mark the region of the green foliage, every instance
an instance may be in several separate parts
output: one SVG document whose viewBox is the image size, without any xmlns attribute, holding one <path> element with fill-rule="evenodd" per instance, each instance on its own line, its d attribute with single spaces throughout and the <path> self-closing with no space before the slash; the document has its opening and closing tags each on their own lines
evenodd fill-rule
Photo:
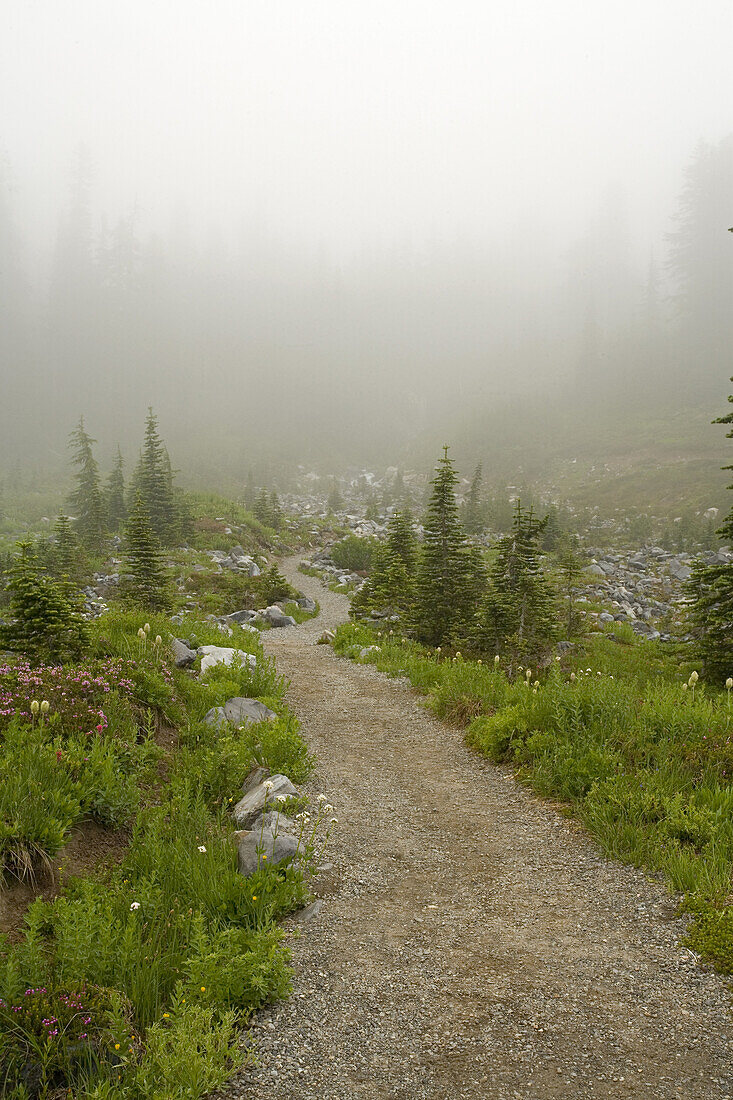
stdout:
<svg viewBox="0 0 733 1100">
<path fill-rule="evenodd" d="M 114 465 L 107 481 L 105 496 L 108 529 L 112 532 L 118 532 L 123 529 L 127 518 L 127 508 L 125 502 L 125 488 L 122 456 L 118 446 Z"/>
<path fill-rule="evenodd" d="M 556 633 L 556 618 L 552 591 L 540 568 L 539 539 L 545 527 L 545 521 L 536 521 L 531 509 L 526 513 L 517 499 L 511 534 L 499 541 L 496 556 L 490 571 L 490 587 L 470 635 L 471 646 L 479 652 L 487 654 L 505 653 L 517 660 L 535 660 L 546 650 Z"/>
<path fill-rule="evenodd" d="M 693 602 L 690 615 L 705 673 L 718 682 L 724 681 L 733 674 L 733 561 L 708 564 L 698 561 L 687 585 L 687 591 Z M 732 507 L 716 534 L 729 545 L 733 545 L 733 509 Z M 733 411 L 712 422 L 720 424 L 733 424 Z M 726 433 L 726 438 L 733 438 L 733 428 Z M 733 470 L 733 465 L 726 465 L 723 470 Z M 733 395 L 729 395 L 728 401 L 733 403 Z"/>
<path fill-rule="evenodd" d="M 123 592 L 131 601 L 142 608 L 155 611 L 165 609 L 170 603 L 166 574 L 161 559 L 158 541 L 152 528 L 146 504 L 138 492 L 125 529 L 126 554 L 123 570 Z"/>
<path fill-rule="evenodd" d="M 78 696 L 65 711 L 26 710 L 0 727 L 0 815 L 2 852 L 10 841 L 36 841 L 47 857 L 56 853 L 79 814 L 90 813 L 106 824 L 120 824 L 143 798 L 125 859 L 100 876 L 69 880 L 55 902 L 36 901 L 27 912 L 24 938 L 12 944 L 0 937 L 0 1091 L 10 1096 L 70 1095 L 107 1100 L 135 1097 L 198 1097 L 223 1084 L 242 1059 L 237 1033 L 251 1012 L 267 1000 L 285 996 L 289 988 L 288 955 L 275 922 L 307 900 L 304 872 L 309 864 L 260 870 L 246 878 L 239 873 L 228 810 L 241 780 L 258 761 L 301 782 L 313 766 L 295 720 L 280 701 L 285 684 L 253 635 L 235 628 L 230 643 L 257 651 L 258 668 L 217 666 L 201 679 L 170 667 L 155 633 L 168 637 L 164 615 L 149 615 L 150 631 L 138 638 L 139 614 L 113 610 L 92 626 L 94 650 L 105 655 L 105 676 L 97 665 L 68 670 L 4 669 L 9 688 L 0 679 L 0 713 L 29 687 L 62 699 L 75 683 Z M 180 748 L 166 761 L 166 786 L 152 769 L 151 739 L 138 740 L 139 697 L 158 694 L 168 708 L 183 700 L 190 718 L 179 717 Z M 209 707 L 238 694 L 256 695 L 279 713 L 276 721 L 217 731 L 199 720 Z M 192 644 L 222 643 L 221 633 L 211 624 L 190 618 L 184 630 Z M 83 1005 L 89 1025 L 84 1036 L 58 1007 L 66 995 Z M 89 735 L 87 709 L 101 691 L 107 722 Z M 50 1019 L 62 1023 L 50 1044 L 37 1028 Z"/>
<path fill-rule="evenodd" d="M 72 460 L 76 468 L 76 486 L 69 499 L 71 507 L 75 514 L 75 528 L 83 544 L 91 551 L 99 551 L 102 545 L 106 527 L 106 521 L 104 501 L 100 485 L 99 469 L 93 453 L 93 446 L 96 440 L 92 439 L 85 430 L 82 416 L 77 426 L 70 435 L 70 445 L 73 449 Z"/>
<path fill-rule="evenodd" d="M 18 544 L 18 552 L 9 569 L 6 587 L 10 594 L 10 623 L 0 627 L 0 647 L 26 654 L 34 660 L 75 658 L 80 655 L 87 643 L 87 628 L 76 607 L 68 586 L 43 574 L 37 556 L 28 542 Z"/>
<path fill-rule="evenodd" d="M 180 535 L 179 510 L 173 485 L 173 473 L 168 453 L 158 432 L 158 422 L 153 410 L 149 408 L 146 420 L 144 442 L 138 465 L 134 473 L 131 488 L 131 512 L 135 511 L 138 495 L 142 500 L 150 526 L 158 542 L 163 546 L 173 545 Z"/>
<path fill-rule="evenodd" d="M 424 523 L 424 541 L 417 576 L 417 595 L 414 617 L 416 633 L 419 640 L 431 645 L 442 644 L 467 622 L 483 583 L 483 576 L 477 552 L 467 544 L 464 533 L 459 522 L 455 491 L 458 480 L 446 446 L 432 482 L 432 491 Z"/>
<path fill-rule="evenodd" d="M 356 572 L 364 572 L 370 569 L 375 551 L 379 545 L 375 539 L 367 537 L 361 537 L 352 534 L 334 544 L 331 550 L 331 558 L 337 566 L 345 571 Z"/>
<path fill-rule="evenodd" d="M 484 529 L 486 521 L 486 511 L 482 499 L 481 489 L 482 477 L 482 466 L 480 462 L 475 469 L 469 490 L 464 503 L 463 514 L 463 526 L 467 533 L 473 535 L 478 534 Z"/>
<path fill-rule="evenodd" d="M 54 526 L 54 539 L 51 557 L 51 571 L 56 578 L 69 581 L 78 581 L 83 571 L 83 557 L 80 545 L 72 528 L 68 516 L 60 512 Z"/>
</svg>

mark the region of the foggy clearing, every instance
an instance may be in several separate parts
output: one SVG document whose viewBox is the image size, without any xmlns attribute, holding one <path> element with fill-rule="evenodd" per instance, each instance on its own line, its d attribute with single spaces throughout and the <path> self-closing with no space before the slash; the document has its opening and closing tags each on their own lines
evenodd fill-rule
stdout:
<svg viewBox="0 0 733 1100">
<path fill-rule="evenodd" d="M 14 1100 L 244 1100 L 248 1097 L 534 1100 L 732 1100 L 730 976 L 733 972 L 733 510 L 730 497 L 733 316 L 733 12 L 723 1 L 620 3 L 607 12 L 577 0 L 494 7 L 476 3 L 285 4 L 39 0 L 0 14 L 0 1061 L 0 1093 Z"/>
</svg>

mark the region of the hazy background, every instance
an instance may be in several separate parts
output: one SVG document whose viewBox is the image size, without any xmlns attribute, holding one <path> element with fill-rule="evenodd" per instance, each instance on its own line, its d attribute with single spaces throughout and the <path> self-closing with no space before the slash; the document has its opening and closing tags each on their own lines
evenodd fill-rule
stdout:
<svg viewBox="0 0 733 1100">
<path fill-rule="evenodd" d="M 66 462 L 65 437 L 82 412 L 105 460 L 118 445 L 133 460 L 147 406 L 153 404 L 176 463 L 191 480 L 236 484 L 251 467 L 284 476 L 298 461 L 328 471 L 352 462 L 427 462 L 446 438 L 464 464 L 483 458 L 500 479 L 519 464 L 528 478 L 583 454 L 590 463 L 634 452 L 640 471 L 650 462 L 707 461 L 706 447 L 726 457 L 709 417 L 724 410 L 733 356 L 733 149 L 732 8 L 728 0 L 638 0 L 605 7 L 576 0 L 517 2 L 265 3 L 181 0 L 25 0 L 0 16 L 0 463 L 45 471 Z"/>
</svg>

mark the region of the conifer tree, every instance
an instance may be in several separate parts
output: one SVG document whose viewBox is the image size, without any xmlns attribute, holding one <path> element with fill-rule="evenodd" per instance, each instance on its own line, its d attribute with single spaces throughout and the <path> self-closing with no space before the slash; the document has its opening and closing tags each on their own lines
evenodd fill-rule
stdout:
<svg viewBox="0 0 733 1100">
<path fill-rule="evenodd" d="M 19 543 L 18 552 L 9 569 L 6 585 L 10 595 L 10 623 L 0 626 L 0 647 L 24 653 L 34 661 L 60 661 L 79 658 L 88 640 L 87 628 L 72 597 L 70 587 L 44 574 L 31 543 Z"/>
<path fill-rule="evenodd" d="M 78 580 L 81 572 L 81 564 L 80 557 L 82 552 L 79 543 L 71 526 L 69 517 L 62 513 L 60 513 L 54 525 L 54 542 L 51 557 L 51 570 L 57 579 Z"/>
<path fill-rule="evenodd" d="M 122 529 L 127 517 L 127 509 L 125 503 L 125 490 L 122 455 L 118 446 L 114 465 L 107 482 L 106 491 L 107 521 L 109 530 L 116 533 Z"/>
<path fill-rule="evenodd" d="M 577 535 L 562 540 L 557 552 L 557 560 L 562 582 L 562 590 L 565 601 L 565 624 L 566 636 L 569 640 L 580 627 L 580 622 L 575 610 L 576 591 L 582 577 L 583 569 L 583 562 L 579 552 Z"/>
<path fill-rule="evenodd" d="M 244 501 L 245 507 L 249 512 L 253 512 L 256 500 L 256 489 L 252 470 L 250 469 L 248 472 L 247 480 L 244 495 Z"/>
<path fill-rule="evenodd" d="M 159 435 L 157 417 L 149 407 L 146 423 L 143 447 L 130 491 L 133 502 L 139 492 L 145 505 L 151 527 L 161 545 L 171 545 L 177 536 L 176 525 L 176 510 L 173 488 L 173 475 L 166 449 Z"/>
<path fill-rule="evenodd" d="M 166 573 L 161 560 L 159 544 L 152 527 L 148 511 L 142 495 L 138 493 L 128 519 L 125 531 L 125 558 L 123 570 L 123 591 L 133 603 L 150 610 L 165 610 L 169 604 Z"/>
<path fill-rule="evenodd" d="M 388 525 L 387 536 L 384 544 L 376 548 L 369 577 L 352 599 L 351 607 L 352 617 L 358 618 L 373 612 L 383 615 L 399 614 L 402 623 L 409 627 L 414 612 L 417 552 L 417 544 L 414 532 L 414 522 L 409 510 L 394 514 Z"/>
<path fill-rule="evenodd" d="M 279 530 L 282 525 L 284 516 L 283 511 L 278 498 L 277 493 L 273 491 L 270 496 L 270 509 L 271 525 L 275 530 Z"/>
<path fill-rule="evenodd" d="M 465 502 L 463 522 L 465 530 L 472 535 L 479 534 L 485 526 L 485 514 L 481 499 L 482 466 L 480 462 L 476 467 Z"/>
<path fill-rule="evenodd" d="M 471 552 L 459 521 L 455 490 L 458 480 L 446 447 L 436 469 L 432 483 L 432 491 L 424 523 L 424 541 L 417 577 L 417 594 L 415 612 L 415 627 L 419 639 L 427 644 L 438 645 L 449 639 L 466 621 L 473 610 L 478 580 L 474 572 L 478 563 L 476 555 Z"/>
<path fill-rule="evenodd" d="M 337 480 L 333 477 L 327 503 L 327 508 L 329 513 L 334 513 L 341 510 L 343 506 L 343 499 L 340 492 Z"/>
<path fill-rule="evenodd" d="M 271 508 L 269 496 L 266 489 L 262 488 L 259 492 L 256 499 L 253 512 L 258 521 L 263 525 L 269 527 L 273 527 Z"/>
<path fill-rule="evenodd" d="M 701 558 L 696 564 L 686 587 L 691 600 L 690 619 L 705 673 L 714 680 L 722 681 L 733 675 L 733 561 L 714 561 L 707 565 Z M 729 546 L 733 546 L 733 506 L 716 534 Z M 712 423 L 733 425 L 733 410 L 724 416 L 715 419 Z M 728 464 L 721 469 L 733 471 L 733 464 Z M 733 428 L 726 433 L 726 438 L 733 438 Z M 733 404 L 733 395 L 728 395 L 728 401 Z"/>
<path fill-rule="evenodd" d="M 75 514 L 75 528 L 83 544 L 90 550 L 94 552 L 101 550 L 105 531 L 105 508 L 101 489 L 98 465 L 93 453 L 93 445 L 97 442 L 89 436 L 84 427 L 84 418 L 80 417 L 79 423 L 70 436 L 70 445 L 73 449 L 72 460 L 76 468 L 76 487 L 70 495 L 69 502 Z"/>
<path fill-rule="evenodd" d="M 516 500 L 511 533 L 499 541 L 495 560 L 490 572 L 489 588 L 471 633 L 472 646 L 484 653 L 506 652 L 517 659 L 534 659 L 546 649 L 556 634 L 556 618 L 553 592 L 540 567 L 539 539 L 544 529 L 545 521 L 538 521 L 531 510 L 524 512 L 520 501 Z"/>
</svg>

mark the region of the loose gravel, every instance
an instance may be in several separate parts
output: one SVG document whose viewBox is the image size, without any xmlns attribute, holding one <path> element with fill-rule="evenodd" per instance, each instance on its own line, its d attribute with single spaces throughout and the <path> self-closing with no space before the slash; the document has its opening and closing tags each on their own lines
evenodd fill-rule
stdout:
<svg viewBox="0 0 733 1100">
<path fill-rule="evenodd" d="M 321 603 L 321 616 L 297 627 L 269 631 L 263 642 L 291 683 L 288 697 L 318 762 L 308 793 L 325 792 L 340 818 L 314 891 L 322 900 L 288 924 L 294 969 L 293 997 L 260 1013 L 242 1041 L 256 1052 L 256 1060 L 219 1095 L 224 1100 L 303 1100 L 483 1098 L 487 1100 L 733 1100 L 730 986 L 678 944 L 684 927 L 664 886 L 634 869 L 604 859 L 578 826 L 516 784 L 513 778 L 465 748 L 460 732 L 431 717 L 408 684 L 336 657 L 330 647 L 315 645 L 318 635 L 347 618 L 348 600 L 295 571 L 295 559 L 283 564 L 286 576 Z"/>
</svg>

